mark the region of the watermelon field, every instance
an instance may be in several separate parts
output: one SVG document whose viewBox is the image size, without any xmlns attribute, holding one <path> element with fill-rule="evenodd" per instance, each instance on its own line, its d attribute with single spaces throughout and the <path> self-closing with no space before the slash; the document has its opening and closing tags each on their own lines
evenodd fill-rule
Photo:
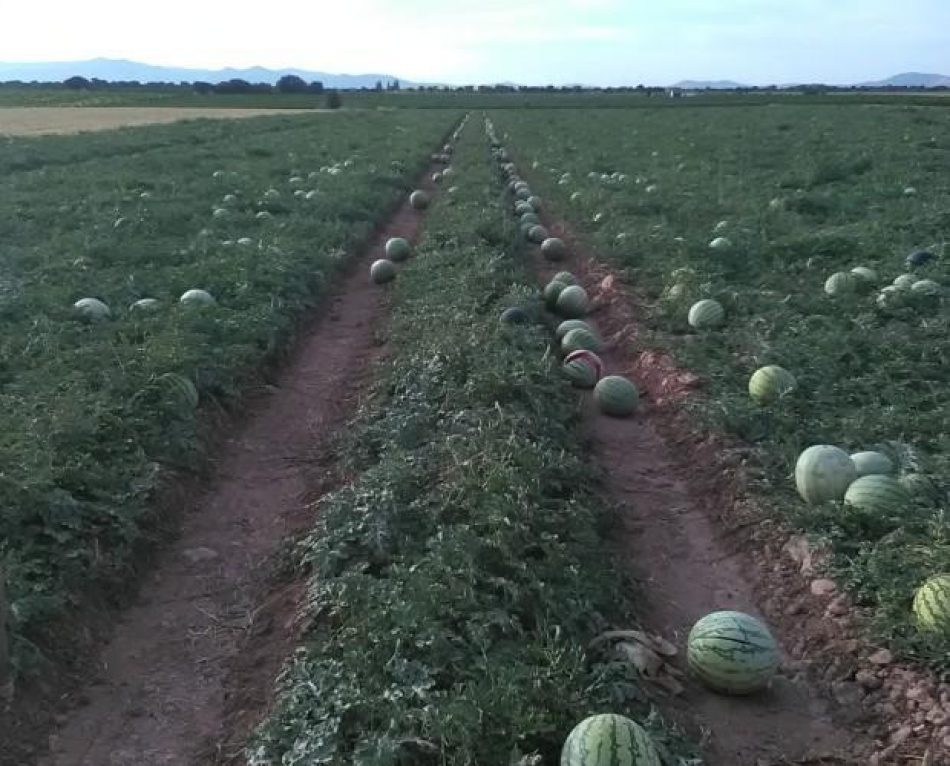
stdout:
<svg viewBox="0 0 950 766">
<path fill-rule="evenodd" d="M 0 265 L 3 416 L 0 534 L 0 764 L 141 763 L 582 766 L 950 765 L 950 526 L 948 522 L 950 109 L 913 103 L 790 103 L 471 109 L 457 95 L 442 105 L 133 128 L 80 136 L 10 139 L 0 146 Z"/>
</svg>

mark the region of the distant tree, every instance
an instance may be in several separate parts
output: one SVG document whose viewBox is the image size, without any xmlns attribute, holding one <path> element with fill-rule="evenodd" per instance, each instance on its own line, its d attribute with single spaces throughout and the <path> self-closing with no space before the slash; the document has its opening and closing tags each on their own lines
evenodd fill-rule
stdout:
<svg viewBox="0 0 950 766">
<path fill-rule="evenodd" d="M 192 85 L 193 90 L 197 93 L 202 95 L 206 95 L 214 92 L 215 87 L 212 83 L 203 81 L 195 81 Z"/>
<path fill-rule="evenodd" d="M 85 90 L 90 89 L 91 85 L 90 81 L 84 77 L 78 76 L 74 76 L 65 80 L 63 84 L 67 88 L 73 90 Z"/>
<path fill-rule="evenodd" d="M 382 91 L 383 89 L 383 85 L 381 80 L 377 80 L 376 85 L 375 83 L 374 89 L 377 91 Z"/>
<path fill-rule="evenodd" d="M 314 81 L 309 84 L 307 89 L 309 93 L 318 94 L 324 93 L 324 83 L 320 81 Z"/>
<path fill-rule="evenodd" d="M 326 106 L 329 109 L 339 109 L 342 105 L 342 99 L 337 90 L 332 90 L 327 93 Z"/>
<path fill-rule="evenodd" d="M 276 88 L 278 92 L 287 94 L 298 93 L 306 93 L 308 89 L 308 85 L 303 79 L 296 75 L 288 74 L 279 78 L 276 84 Z"/>
<path fill-rule="evenodd" d="M 236 78 L 219 83 L 214 87 L 215 92 L 223 94 L 234 94 L 247 93 L 251 92 L 252 88 L 251 84 L 243 79 Z"/>
</svg>

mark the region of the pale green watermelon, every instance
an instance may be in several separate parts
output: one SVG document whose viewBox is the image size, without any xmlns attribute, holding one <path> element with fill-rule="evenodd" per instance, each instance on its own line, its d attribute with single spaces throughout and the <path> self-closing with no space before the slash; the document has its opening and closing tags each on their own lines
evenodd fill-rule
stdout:
<svg viewBox="0 0 950 766">
<path fill-rule="evenodd" d="M 878 276 L 876 272 L 868 267 L 859 266 L 851 269 L 851 273 L 858 278 L 859 282 L 869 285 L 875 285 L 878 281 Z"/>
<path fill-rule="evenodd" d="M 725 317 L 725 311 L 720 303 L 711 299 L 704 299 L 694 304 L 690 309 L 688 315 L 688 323 L 693 327 L 697 329 L 704 329 L 719 326 L 723 321 Z"/>
<path fill-rule="evenodd" d="M 180 295 L 180 303 L 185 306 L 195 307 L 198 306 L 209 306 L 214 304 L 215 300 L 207 291 L 200 289 L 191 289 Z"/>
<path fill-rule="evenodd" d="M 912 283 L 911 290 L 914 294 L 927 297 L 939 297 L 943 291 L 941 285 L 935 281 L 930 279 L 922 279 Z"/>
<path fill-rule="evenodd" d="M 401 237 L 394 237 L 387 240 L 384 250 L 387 258 L 395 262 L 399 262 L 407 260 L 411 254 L 411 246 L 407 240 Z"/>
<path fill-rule="evenodd" d="M 370 269 L 370 277 L 372 282 L 376 284 L 383 284 L 392 281 L 396 276 L 397 271 L 395 265 L 389 259 L 380 259 L 373 262 Z"/>
<path fill-rule="evenodd" d="M 591 328 L 575 328 L 565 333 L 561 340 L 561 350 L 563 354 L 568 354 L 575 351 L 583 349 L 595 352 L 601 351 L 602 347 L 602 342 L 596 333 Z"/>
<path fill-rule="evenodd" d="M 430 202 L 429 196 L 425 191 L 417 190 L 411 193 L 409 200 L 412 208 L 418 210 L 423 210 L 427 208 Z"/>
<path fill-rule="evenodd" d="M 558 280 L 553 280 L 545 286 L 542 295 L 545 305 L 550 310 L 555 310 L 560 294 L 568 285 Z"/>
<path fill-rule="evenodd" d="M 859 278 L 849 272 L 836 272 L 827 279 L 824 285 L 824 291 L 831 296 L 840 296 L 853 293 L 857 288 L 859 284 Z"/>
<path fill-rule="evenodd" d="M 731 243 L 729 239 L 725 237 L 717 237 L 709 243 L 710 249 L 723 251 L 731 248 Z"/>
<path fill-rule="evenodd" d="M 803 500 L 812 505 L 833 501 L 840 501 L 844 496 L 848 488 L 857 477 L 857 469 L 847 452 L 830 445 L 815 445 L 804 450 L 798 458 L 795 469 L 796 487 Z"/>
<path fill-rule="evenodd" d="M 107 319 L 111 316 L 111 312 L 108 306 L 103 302 L 95 298 L 82 298 L 74 303 L 73 307 L 81 318 L 88 321 L 101 321 Z"/>
<path fill-rule="evenodd" d="M 600 714 L 586 718 L 575 726 L 568 736 L 563 746 L 560 759 L 560 766 L 661 766 L 661 760 L 650 736 L 640 725 L 625 717 L 615 714 Z"/>
<path fill-rule="evenodd" d="M 557 313 L 566 318 L 579 318 L 585 316 L 589 307 L 589 300 L 586 291 L 578 285 L 569 285 L 562 290 L 557 299 L 556 308 Z"/>
<path fill-rule="evenodd" d="M 554 275 L 553 280 L 560 281 L 567 285 L 572 285 L 578 283 L 576 278 L 571 272 L 565 271 L 561 271 Z"/>
<path fill-rule="evenodd" d="M 585 321 L 578 319 L 570 319 L 561 322 L 555 330 L 555 336 L 558 341 L 562 340 L 565 335 L 572 330 L 577 329 L 582 329 L 593 332 L 591 326 Z"/>
<path fill-rule="evenodd" d="M 912 274 L 903 274 L 894 279 L 893 285 L 899 289 L 904 290 L 910 290 L 919 278 Z"/>
<path fill-rule="evenodd" d="M 528 230 L 528 237 L 530 241 L 539 245 L 543 243 L 549 236 L 547 229 L 540 224 L 536 224 Z"/>
<path fill-rule="evenodd" d="M 594 388 L 594 399 L 600 410 L 604 414 L 616 417 L 623 417 L 631 415 L 637 408 L 639 400 L 639 392 L 635 384 L 622 376 L 613 375 L 602 378 Z"/>
<path fill-rule="evenodd" d="M 149 312 L 159 309 L 160 303 L 157 299 L 151 298 L 143 298 L 133 302 L 130 306 L 130 311 Z"/>
<path fill-rule="evenodd" d="M 913 610 L 920 628 L 927 631 L 944 632 L 950 633 L 950 574 L 940 574 L 932 577 L 925 581 L 917 590 L 913 601 Z"/>
<path fill-rule="evenodd" d="M 879 452 L 871 451 L 865 451 L 852 454 L 851 458 L 856 468 L 858 477 L 875 474 L 891 474 L 894 470 L 894 464 L 887 456 Z"/>
<path fill-rule="evenodd" d="M 533 195 L 527 199 L 527 201 L 535 211 L 540 211 L 542 208 L 542 201 L 540 197 Z"/>
<path fill-rule="evenodd" d="M 564 259 L 567 254 L 567 249 L 565 243 L 560 238 L 550 237 L 541 242 L 541 251 L 543 256 L 550 261 L 559 261 Z"/>
<path fill-rule="evenodd" d="M 874 474 L 859 477 L 850 484 L 844 496 L 844 502 L 848 505 L 863 511 L 870 513 L 883 515 L 893 513 L 910 503 L 910 496 L 906 489 L 893 476 Z"/>
<path fill-rule="evenodd" d="M 895 309 L 907 303 L 907 299 L 908 291 L 895 285 L 889 285 L 882 288 L 878 294 L 876 300 L 877 305 L 883 309 Z"/>
<path fill-rule="evenodd" d="M 749 393 L 752 399 L 760 404 L 769 404 L 793 392 L 797 387 L 797 381 L 793 374 L 778 365 L 768 365 L 757 370 L 751 377 L 748 384 Z"/>
<path fill-rule="evenodd" d="M 687 661 L 690 672 L 709 688 L 720 693 L 737 695 L 748 694 L 766 687 L 780 664 L 780 655 L 776 641 L 763 623 L 750 615 L 734 611 L 716 611 L 702 618 L 691 629 L 687 643 Z"/>
</svg>

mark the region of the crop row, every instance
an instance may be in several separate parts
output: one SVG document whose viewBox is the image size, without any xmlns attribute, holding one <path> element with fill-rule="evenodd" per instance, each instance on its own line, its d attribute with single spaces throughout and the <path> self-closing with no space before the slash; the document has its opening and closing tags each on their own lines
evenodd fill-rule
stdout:
<svg viewBox="0 0 950 766">
<path fill-rule="evenodd" d="M 950 282 L 950 183 L 945 172 L 950 153 L 950 121 L 943 110 L 894 105 L 620 112 L 498 113 L 491 115 L 537 191 L 572 222 L 585 239 L 614 263 L 647 301 L 644 324 L 654 332 L 651 342 L 671 348 L 682 364 L 703 374 L 710 394 L 695 401 L 708 422 L 755 445 L 751 479 L 757 498 L 789 522 L 805 529 L 834 550 L 834 572 L 861 604 L 873 608 L 875 633 L 903 652 L 946 668 L 948 639 L 919 630 L 910 611 L 915 590 L 930 577 L 950 571 L 950 529 L 946 521 L 950 452 L 950 387 L 950 322 L 945 295 Z M 899 471 L 924 477 L 917 495 L 880 514 L 838 503 L 802 504 L 789 477 L 799 454 L 811 444 L 838 445 L 852 452 L 875 449 L 889 456 Z M 765 406 L 749 397 L 749 379 L 756 370 L 769 364 L 784 367 L 798 381 L 796 390 Z M 719 325 L 698 330 L 688 322 L 690 306 L 702 299 L 715 300 L 724 310 Z M 907 289 L 925 279 L 928 290 Z"/>
<path fill-rule="evenodd" d="M 154 493 L 168 477 L 203 466 L 196 403 L 207 409 L 235 404 L 264 362 L 288 346 L 297 320 L 319 302 L 331 279 L 421 171 L 457 116 L 446 113 L 291 118 L 232 126 L 204 123 L 123 132 L 129 145 L 153 146 L 149 151 L 62 165 L 61 156 L 97 155 L 104 139 L 95 135 L 56 140 L 49 145 L 51 165 L 10 176 L 0 190 L 0 411 L 4 412 L 0 440 L 0 560 L 6 578 L 15 668 L 23 672 L 51 640 L 42 630 L 89 589 L 127 581 L 138 545 L 148 536 Z M 208 305 L 179 304 L 179 295 L 198 288 L 213 298 Z M 101 302 L 109 312 L 82 313 L 72 305 L 85 297 Z M 18 151 L 15 142 L 0 150 L 0 164 Z"/>
</svg>

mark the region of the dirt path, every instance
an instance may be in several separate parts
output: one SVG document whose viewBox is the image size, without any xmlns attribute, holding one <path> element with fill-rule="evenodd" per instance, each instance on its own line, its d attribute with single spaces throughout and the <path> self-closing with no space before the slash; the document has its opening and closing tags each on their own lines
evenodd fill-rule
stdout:
<svg viewBox="0 0 950 766">
<path fill-rule="evenodd" d="M 624 298 L 601 286 L 606 271 L 589 256 L 564 223 L 548 220 L 549 230 L 566 241 L 574 256 L 562 263 L 552 264 L 536 257 L 538 273 L 546 280 L 563 268 L 572 269 L 596 301 L 590 320 L 609 341 L 602 356 L 607 373 L 622 374 L 634 379 L 641 391 L 641 407 L 633 419 L 612 419 L 596 413 L 591 397 L 585 397 L 586 422 L 593 452 L 604 470 L 607 498 L 620 510 L 619 553 L 642 588 L 643 625 L 682 648 L 692 624 L 703 615 L 719 609 L 735 609 L 763 617 L 757 605 L 755 568 L 723 535 L 717 521 L 726 501 L 692 460 L 701 459 L 671 440 L 673 414 L 667 400 L 681 397 L 698 379 L 674 368 L 667 357 L 632 346 L 631 315 L 618 316 L 615 311 Z M 778 766 L 782 764 L 867 764 L 867 759 L 855 754 L 866 750 L 860 734 L 833 718 L 829 703 L 815 693 L 799 674 L 780 673 L 768 692 L 744 698 L 719 696 L 689 682 L 683 696 L 663 706 L 703 743 L 706 766 Z"/>
<path fill-rule="evenodd" d="M 186 516 L 179 539 L 160 554 L 133 607 L 123 614 L 101 656 L 97 678 L 72 701 L 76 705 L 50 740 L 51 749 L 41 766 L 148 766 L 223 763 L 239 757 L 241 740 L 264 710 L 280 665 L 292 650 L 295 634 L 292 623 L 301 587 L 293 583 L 275 589 L 270 563 L 282 542 L 312 525 L 305 502 L 320 482 L 318 458 L 366 388 L 373 361 L 383 353 L 375 337 L 386 309 L 386 293 L 369 282 L 366 267 L 391 235 L 416 240 L 422 216 L 407 206 L 399 210 L 340 284 L 326 314 L 300 342 L 292 361 L 281 371 L 276 386 L 252 403 L 243 427 L 227 441 L 208 489 Z"/>
</svg>

